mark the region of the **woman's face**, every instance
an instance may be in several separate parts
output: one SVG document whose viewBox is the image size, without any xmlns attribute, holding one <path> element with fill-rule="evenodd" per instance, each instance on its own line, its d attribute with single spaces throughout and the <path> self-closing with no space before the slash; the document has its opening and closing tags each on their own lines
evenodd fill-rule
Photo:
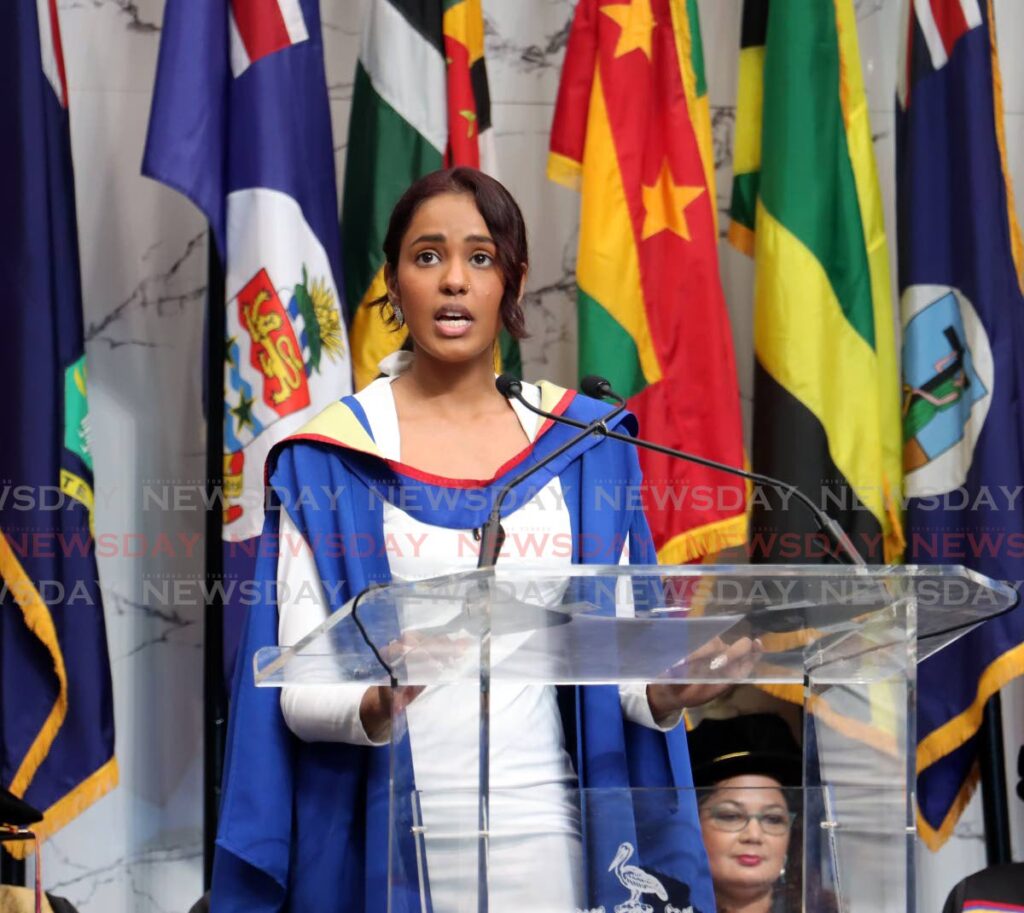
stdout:
<svg viewBox="0 0 1024 913">
<path fill-rule="evenodd" d="M 396 273 L 389 276 L 388 285 L 392 299 L 402 310 L 406 324 L 418 351 L 441 361 L 454 363 L 492 356 L 493 345 L 501 326 L 499 310 L 504 289 L 503 275 L 496 261 L 496 246 L 471 194 L 447 193 L 428 198 L 416 210 L 403 237 Z"/>
<path fill-rule="evenodd" d="M 716 895 L 739 899 L 749 899 L 768 892 L 779 878 L 785 863 L 789 842 L 790 813 L 781 786 L 774 778 L 760 775 L 743 775 L 720 781 L 700 806 L 700 821 Z M 746 820 L 750 814 L 762 817 Z M 782 833 L 766 833 L 765 826 L 770 830 Z"/>
</svg>

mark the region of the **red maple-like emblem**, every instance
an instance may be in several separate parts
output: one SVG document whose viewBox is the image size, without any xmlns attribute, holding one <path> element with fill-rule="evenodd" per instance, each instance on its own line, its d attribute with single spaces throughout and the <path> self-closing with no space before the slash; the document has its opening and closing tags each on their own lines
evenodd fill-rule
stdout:
<svg viewBox="0 0 1024 913">
<path fill-rule="evenodd" d="M 265 269 L 261 269 L 238 294 L 239 320 L 251 338 L 250 362 L 263 375 L 262 401 L 282 417 L 300 410 L 311 404 L 302 352 L 287 314 Z"/>
</svg>

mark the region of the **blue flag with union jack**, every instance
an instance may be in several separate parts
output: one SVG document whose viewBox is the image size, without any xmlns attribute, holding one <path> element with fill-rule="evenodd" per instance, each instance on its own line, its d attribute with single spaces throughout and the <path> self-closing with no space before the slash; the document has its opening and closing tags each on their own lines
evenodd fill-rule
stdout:
<svg viewBox="0 0 1024 913">
<path fill-rule="evenodd" d="M 995 578 L 1019 583 L 1024 576 L 1024 297 L 1021 278 L 1024 255 L 1006 162 L 993 14 L 987 0 L 919 0 L 906 6 L 897 116 L 897 190 L 900 288 L 903 326 L 903 409 L 908 563 L 963 563 Z M 1024 607 L 979 627 L 926 661 L 919 670 L 917 771 L 920 834 L 928 846 L 938 848 L 950 834 L 977 781 L 978 733 L 985 703 L 1003 684 L 1024 671 Z"/>
<path fill-rule="evenodd" d="M 352 391 L 350 357 L 340 301 L 340 246 L 334 152 L 317 0 L 167 0 L 156 83 L 142 172 L 187 195 L 207 216 L 224 266 L 227 319 L 224 376 L 224 480 L 225 598 L 229 652 L 244 611 L 245 582 L 253 576 L 257 540 L 263 525 L 264 460 L 272 445 L 295 430 L 331 402 Z"/>
<path fill-rule="evenodd" d="M 5 303 L 0 345 L 0 530 L 0 776 L 3 785 L 46 814 L 37 832 L 51 834 L 117 783 L 110 667 L 91 530 L 93 495 L 75 203 L 65 74 L 55 0 L 8 0 L 0 6 L 0 117 L 5 137 L 0 149 L 0 274 L 4 282 Z"/>
</svg>

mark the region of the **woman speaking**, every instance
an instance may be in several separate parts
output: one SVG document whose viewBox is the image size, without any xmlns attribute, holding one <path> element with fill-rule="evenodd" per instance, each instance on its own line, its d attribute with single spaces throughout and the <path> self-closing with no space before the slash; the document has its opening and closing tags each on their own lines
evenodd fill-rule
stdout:
<svg viewBox="0 0 1024 913">
<path fill-rule="evenodd" d="M 261 550 L 259 576 L 285 596 L 250 610 L 235 687 L 212 899 L 214 911 L 383 911 L 387 909 L 389 752 L 404 753 L 424 802 L 427 829 L 444 817 L 443 797 L 476 788 L 476 694 L 460 684 L 401 690 L 410 737 L 389 748 L 393 689 L 350 685 L 255 689 L 249 659 L 260 646 L 294 643 L 371 584 L 423 579 L 475 567 L 473 544 L 501 487 L 570 439 L 575 430 L 539 418 L 495 390 L 494 351 L 500 329 L 524 337 L 523 293 L 528 263 L 525 226 L 518 205 L 503 186 L 480 172 L 461 168 L 430 174 L 409 187 L 394 209 L 384 244 L 387 297 L 379 303 L 387 320 L 407 327 L 413 348 L 385 360 L 381 377 L 358 394 L 336 403 L 272 452 L 267 469 L 274 509 L 268 510 L 263 540 L 288 546 Z M 580 809 L 577 788 L 691 787 L 681 710 L 714 695 L 714 688 L 667 685 L 559 687 L 496 682 L 491 695 L 491 776 L 490 910 L 567 911 L 627 902 L 625 869 L 593 834 L 596 825 Z M 596 498 L 594 488 L 640 485 L 639 465 L 632 446 L 593 436 L 522 481 L 504 502 L 502 565 L 656 563 L 646 519 L 629 499 Z M 630 865 L 658 881 L 668 908 L 711 911 L 713 897 L 692 794 L 678 792 L 667 825 L 636 841 Z M 427 843 L 428 899 L 392 891 L 391 910 L 467 910 L 454 857 Z M 601 417 L 606 405 L 548 384 L 522 386 L 532 404 L 586 423 Z M 376 543 L 374 548 L 325 549 L 328 542 Z M 750 643 L 737 643 L 725 657 L 742 663 Z M 622 412 L 615 426 L 636 433 L 634 418 Z"/>
</svg>

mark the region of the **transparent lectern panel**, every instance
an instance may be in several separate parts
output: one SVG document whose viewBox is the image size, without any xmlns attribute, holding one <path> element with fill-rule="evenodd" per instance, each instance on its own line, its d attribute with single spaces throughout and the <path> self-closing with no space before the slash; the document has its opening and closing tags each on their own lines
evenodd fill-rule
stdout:
<svg viewBox="0 0 1024 913">
<path fill-rule="evenodd" d="M 821 787 L 819 816 L 828 823 L 829 857 L 845 877 L 836 882 L 834 892 L 843 913 L 905 912 L 914 908 L 912 884 L 915 816 L 911 785 L 915 782 L 915 727 L 916 645 L 913 601 L 908 599 L 894 603 L 893 612 L 901 621 L 892 627 L 872 618 L 838 637 L 819 641 L 807 654 L 804 705 L 804 783 Z"/>
<path fill-rule="evenodd" d="M 808 652 L 827 649 L 834 669 L 857 676 L 867 654 L 850 634 L 868 623 L 895 643 L 915 637 L 926 651 L 932 651 L 972 626 L 1014 605 L 1015 591 L 962 568 L 747 566 L 622 567 L 575 566 L 561 570 L 500 567 L 378 589 L 361 595 L 356 611 L 350 603 L 292 648 L 264 648 L 254 660 L 258 684 L 272 686 L 339 682 L 429 684 L 475 679 L 479 671 L 479 643 L 485 635 L 492 645 L 491 674 L 495 680 L 543 683 L 580 683 L 646 681 L 745 681 L 779 685 L 803 683 Z M 765 648 L 758 664 L 740 673 L 716 663 L 722 639 L 727 643 L 742 637 L 757 638 Z M 876 651 L 887 641 L 880 633 Z"/>
<path fill-rule="evenodd" d="M 722 904 L 763 896 L 773 913 L 835 913 L 905 911 L 909 879 L 904 846 L 908 840 L 900 818 L 902 793 L 814 788 L 779 788 L 766 781 L 755 787 L 724 784 L 701 790 L 574 789 L 556 786 L 492 791 L 492 817 L 487 835 L 488 878 L 478 878 L 479 831 L 476 825 L 476 795 L 471 792 L 412 792 L 402 797 L 400 823 L 393 831 L 392 857 L 402 862 L 391 870 L 392 910 L 444 913 L 512 913 L 531 909 L 551 913 L 603 910 L 710 913 L 712 902 L 707 874 Z M 869 814 L 866 820 L 844 818 L 839 809 L 857 807 Z M 847 841 L 869 848 L 862 857 L 845 850 Z M 689 826 L 694 806 L 698 809 L 699 829 Z"/>
<path fill-rule="evenodd" d="M 908 913 L 914 909 L 913 856 L 914 832 L 907 824 L 907 791 L 886 786 L 835 786 L 804 789 L 804 806 L 803 855 L 805 868 L 804 911 L 829 913 Z"/>
<path fill-rule="evenodd" d="M 803 825 L 787 834 L 792 847 L 784 878 L 771 883 L 781 910 L 891 911 L 912 909 L 914 698 L 917 660 L 981 622 L 1015 605 L 1015 591 L 960 567 L 574 567 L 563 569 L 500 568 L 375 589 L 338 612 L 294 647 L 262 649 L 254 659 L 257 684 L 276 687 L 331 683 L 422 685 L 415 700 L 392 720 L 389 873 L 392 911 L 591 910 L 645 913 L 711 909 L 712 900 L 689 897 L 678 885 L 694 885 L 701 835 L 678 833 L 698 797 L 690 790 L 576 790 L 572 770 L 530 776 L 537 788 L 510 791 L 489 765 L 499 754 L 548 730 L 508 710 L 508 701 L 528 692 L 556 701 L 556 689 L 524 687 L 531 684 L 589 684 L 715 681 L 766 685 L 804 708 L 804 793 L 787 798 L 787 808 L 797 810 Z M 725 660 L 725 646 L 744 637 L 759 645 L 742 665 Z M 766 853 L 756 849 L 741 868 L 765 866 Z M 418 745 L 417 774 L 426 791 L 416 792 L 411 745 Z M 562 757 L 549 744 L 535 756 Z M 541 716 L 558 721 L 558 710 L 550 706 Z"/>
</svg>

